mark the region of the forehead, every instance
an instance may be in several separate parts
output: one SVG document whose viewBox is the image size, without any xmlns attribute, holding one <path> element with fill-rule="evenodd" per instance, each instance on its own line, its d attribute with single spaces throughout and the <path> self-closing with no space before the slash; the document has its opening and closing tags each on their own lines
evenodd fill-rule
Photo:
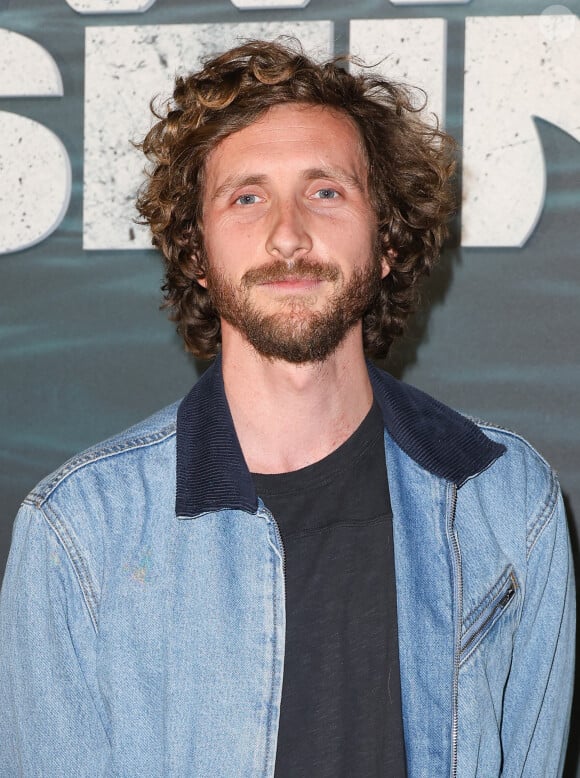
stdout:
<svg viewBox="0 0 580 778">
<path fill-rule="evenodd" d="M 302 104 L 282 104 L 268 109 L 257 121 L 223 139 L 210 153 L 206 162 L 206 173 L 208 182 L 232 173 L 233 168 L 247 173 L 268 172 L 268 168 L 284 167 L 290 170 L 298 170 L 315 166 L 340 168 L 365 180 L 367 167 L 366 158 L 359 130 L 347 114 L 327 107 Z"/>
</svg>

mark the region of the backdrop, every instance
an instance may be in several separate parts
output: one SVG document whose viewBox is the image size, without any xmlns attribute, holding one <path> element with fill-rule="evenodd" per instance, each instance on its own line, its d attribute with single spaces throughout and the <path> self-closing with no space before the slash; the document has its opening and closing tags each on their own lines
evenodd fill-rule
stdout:
<svg viewBox="0 0 580 778">
<path fill-rule="evenodd" d="M 559 471 L 568 507 L 576 559 L 580 498 L 580 432 L 579 385 L 580 277 L 577 246 L 580 238 L 580 29 L 578 0 L 557 6 L 531 0 L 479 0 L 447 2 L 301 0 L 0 0 L 0 377 L 0 576 L 7 556 L 13 517 L 29 488 L 71 454 L 114 433 L 183 395 L 204 368 L 184 354 L 181 344 L 159 307 L 160 263 L 141 227 L 134 224 L 133 198 L 143 164 L 130 144 L 149 127 L 148 101 L 154 94 L 168 94 L 175 73 L 197 68 L 202 57 L 245 38 L 294 34 L 315 54 L 355 52 L 393 78 L 421 85 L 429 95 L 427 115 L 434 111 L 462 146 L 459 191 L 462 207 L 440 267 L 425 288 L 425 308 L 386 366 L 396 374 L 457 408 L 522 432 Z M 578 717 L 575 713 L 566 775 L 578 775 Z"/>
</svg>

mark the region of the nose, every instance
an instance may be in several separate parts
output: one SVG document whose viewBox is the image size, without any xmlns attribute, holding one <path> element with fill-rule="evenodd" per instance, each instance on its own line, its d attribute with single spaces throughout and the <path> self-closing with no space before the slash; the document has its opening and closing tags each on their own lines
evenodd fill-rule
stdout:
<svg viewBox="0 0 580 778">
<path fill-rule="evenodd" d="M 313 245 L 304 214 L 300 208 L 300 204 L 291 199 L 273 207 L 271 214 L 271 221 L 265 249 L 272 255 L 284 259 L 292 259 L 310 252 Z"/>
</svg>

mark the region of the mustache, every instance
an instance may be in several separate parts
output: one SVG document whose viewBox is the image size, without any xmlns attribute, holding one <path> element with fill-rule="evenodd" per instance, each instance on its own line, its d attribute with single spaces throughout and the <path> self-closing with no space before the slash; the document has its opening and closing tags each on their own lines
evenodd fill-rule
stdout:
<svg viewBox="0 0 580 778">
<path fill-rule="evenodd" d="M 293 261 L 276 260 L 264 265 L 248 270 L 243 276 L 241 282 L 242 286 L 247 288 L 253 285 L 300 279 L 327 281 L 335 281 L 339 279 L 341 273 L 337 266 L 308 259 L 303 257 Z"/>
</svg>

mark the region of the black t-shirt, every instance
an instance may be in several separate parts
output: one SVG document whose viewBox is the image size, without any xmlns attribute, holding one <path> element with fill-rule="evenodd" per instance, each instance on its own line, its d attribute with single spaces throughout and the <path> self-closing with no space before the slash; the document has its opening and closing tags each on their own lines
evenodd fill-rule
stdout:
<svg viewBox="0 0 580 778">
<path fill-rule="evenodd" d="M 399 778 L 406 775 L 401 706 L 391 512 L 385 463 L 382 417 L 376 403 L 355 433 L 335 451 L 317 463 L 294 472 L 271 475 L 253 475 L 257 492 L 277 520 L 286 551 L 286 648 L 275 778 Z"/>
</svg>

